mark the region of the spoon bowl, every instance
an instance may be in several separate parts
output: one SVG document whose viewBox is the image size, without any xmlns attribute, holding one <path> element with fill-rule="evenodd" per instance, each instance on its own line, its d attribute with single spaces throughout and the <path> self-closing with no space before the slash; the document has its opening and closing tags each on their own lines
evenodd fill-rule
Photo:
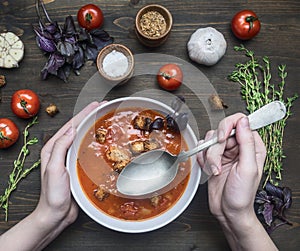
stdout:
<svg viewBox="0 0 300 251">
<path fill-rule="evenodd" d="M 116 186 L 119 192 L 125 195 L 132 196 L 142 196 L 159 190 L 171 183 L 174 179 L 178 170 L 178 164 L 193 155 L 219 142 L 216 136 L 211 139 L 196 147 L 188 151 L 179 153 L 181 154 L 175 156 L 163 150 L 155 150 L 144 153 L 134 159 L 123 169 L 118 178 Z M 255 130 L 276 122 L 281 119 L 286 115 L 286 109 L 283 103 L 279 101 L 274 101 L 264 106 L 248 116 L 251 130 Z M 232 137 L 235 133 L 235 129 L 233 129 L 230 135 Z"/>
</svg>

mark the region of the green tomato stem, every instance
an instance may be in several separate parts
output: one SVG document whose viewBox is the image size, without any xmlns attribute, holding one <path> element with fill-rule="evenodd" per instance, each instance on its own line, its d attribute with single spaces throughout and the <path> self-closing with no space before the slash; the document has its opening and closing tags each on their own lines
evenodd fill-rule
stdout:
<svg viewBox="0 0 300 251">
<path fill-rule="evenodd" d="M 245 20 L 247 20 L 245 21 L 249 23 L 249 28 L 248 32 L 251 32 L 249 31 L 253 28 L 253 24 L 255 20 L 256 21 L 259 19 L 256 17 L 252 16 L 248 16 L 248 18 L 247 16 Z"/>
</svg>

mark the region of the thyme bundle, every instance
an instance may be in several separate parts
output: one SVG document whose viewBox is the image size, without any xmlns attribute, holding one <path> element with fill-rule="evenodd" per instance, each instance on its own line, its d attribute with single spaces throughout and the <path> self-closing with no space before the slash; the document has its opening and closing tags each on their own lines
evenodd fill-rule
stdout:
<svg viewBox="0 0 300 251">
<path fill-rule="evenodd" d="M 14 167 L 12 171 L 9 176 L 8 186 L 7 187 L 4 192 L 0 197 L 0 208 L 2 208 L 5 212 L 5 221 L 9 220 L 8 219 L 9 201 L 10 195 L 11 195 L 13 191 L 17 189 L 17 186 L 21 180 L 27 176 L 33 169 L 37 168 L 40 164 L 40 160 L 38 160 L 32 164 L 29 168 L 25 168 L 25 164 L 26 158 L 29 154 L 29 146 L 34 145 L 38 143 L 38 139 L 35 137 L 29 139 L 29 128 L 38 123 L 37 117 L 35 117 L 25 128 L 23 132 L 23 138 L 24 142 L 22 147 L 17 158 L 13 163 Z"/>
<path fill-rule="evenodd" d="M 278 185 L 278 181 L 282 179 L 281 171 L 283 170 L 283 166 L 282 162 L 285 157 L 282 147 L 284 130 L 285 128 L 287 119 L 292 115 L 291 110 L 293 103 L 298 96 L 297 94 L 291 97 L 284 98 L 285 80 L 287 76 L 286 65 L 278 65 L 278 71 L 280 82 L 275 85 L 271 83 L 271 77 L 272 79 L 270 60 L 266 55 L 262 59 L 262 63 L 256 58 L 253 51 L 249 50 L 242 45 L 234 47 L 234 50 L 244 52 L 249 59 L 246 63 L 239 63 L 235 65 L 236 69 L 228 76 L 231 81 L 238 82 L 241 86 L 241 94 L 246 103 L 247 110 L 251 113 L 258 109 L 264 105 L 276 100 L 282 101 L 285 104 L 287 112 L 286 116 L 281 120 L 273 124 L 258 130 L 259 133 L 267 148 L 267 155 L 264 169 L 265 179 L 263 183 L 264 188 L 269 180 L 270 184 Z"/>
</svg>

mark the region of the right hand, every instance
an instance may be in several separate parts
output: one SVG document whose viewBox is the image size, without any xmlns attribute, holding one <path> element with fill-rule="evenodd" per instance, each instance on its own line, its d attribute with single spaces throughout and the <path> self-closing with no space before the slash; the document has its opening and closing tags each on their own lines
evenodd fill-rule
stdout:
<svg viewBox="0 0 300 251">
<path fill-rule="evenodd" d="M 251 131 L 248 119 L 244 114 L 238 113 L 224 119 L 220 123 L 217 131 L 219 143 L 211 147 L 206 151 L 198 154 L 198 159 L 200 166 L 210 169 L 214 175 L 208 180 L 209 202 L 210 212 L 223 224 L 227 225 L 233 222 L 235 227 L 246 222 L 244 221 L 249 221 L 249 217 L 256 218 L 253 205 L 256 193 L 261 179 L 263 167 L 266 155 L 266 150 L 263 142 L 259 135 L 256 131 Z M 229 137 L 230 132 L 234 127 L 236 130 L 236 137 Z M 215 132 L 211 131 L 206 134 L 206 140 L 212 137 Z"/>
</svg>

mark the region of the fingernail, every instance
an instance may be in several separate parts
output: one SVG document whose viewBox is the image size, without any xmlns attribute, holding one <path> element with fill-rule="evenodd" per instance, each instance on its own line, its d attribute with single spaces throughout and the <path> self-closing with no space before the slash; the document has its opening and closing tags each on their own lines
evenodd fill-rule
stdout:
<svg viewBox="0 0 300 251">
<path fill-rule="evenodd" d="M 249 128 L 249 121 L 248 117 L 243 117 L 240 122 L 242 127 L 245 128 Z"/>
<path fill-rule="evenodd" d="M 217 176 L 218 175 L 220 174 L 218 167 L 214 165 L 212 165 L 211 168 L 213 175 Z"/>
<path fill-rule="evenodd" d="M 200 145 L 204 143 L 206 141 L 202 140 L 199 140 L 198 145 Z"/>
</svg>

